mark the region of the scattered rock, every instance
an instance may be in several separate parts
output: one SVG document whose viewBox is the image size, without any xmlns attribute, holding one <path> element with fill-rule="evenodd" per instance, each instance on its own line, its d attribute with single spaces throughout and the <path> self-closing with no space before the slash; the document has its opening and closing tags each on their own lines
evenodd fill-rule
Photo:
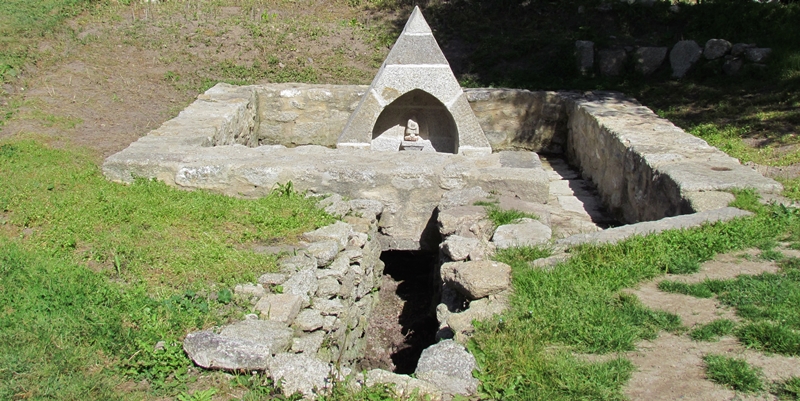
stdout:
<svg viewBox="0 0 800 401">
<path fill-rule="evenodd" d="M 408 375 L 398 374 L 379 369 L 375 369 L 368 371 L 365 375 L 365 386 L 373 386 L 383 384 L 393 385 L 396 393 L 401 397 L 415 394 L 419 396 L 429 396 L 435 399 L 441 399 L 441 391 L 435 386 L 430 383 L 412 377 Z"/>
<path fill-rule="evenodd" d="M 294 326 L 303 331 L 310 332 L 314 331 L 321 328 L 324 324 L 323 316 L 320 311 L 312 309 L 306 309 L 301 311 L 294 320 L 293 326 Z"/>
<path fill-rule="evenodd" d="M 497 228 L 492 238 L 492 241 L 498 249 L 504 249 L 517 246 L 535 246 L 549 243 L 552 236 L 552 230 L 540 221 L 528 218 L 523 218 L 517 223 L 504 225 Z"/>
<path fill-rule="evenodd" d="M 745 51 L 749 48 L 753 48 L 756 46 L 753 44 L 737 43 L 732 46 L 731 51 L 731 55 L 735 57 L 742 56 L 744 55 Z"/>
<path fill-rule="evenodd" d="M 678 78 L 682 78 L 700 58 L 703 52 L 702 48 L 693 40 L 682 40 L 675 45 L 670 53 L 670 62 L 673 72 L 671 77 Z"/>
<path fill-rule="evenodd" d="M 284 323 L 275 321 L 257 320 L 248 319 L 223 327 L 220 332 L 220 336 L 233 339 L 250 341 L 254 343 L 262 345 L 268 348 L 271 354 L 287 351 L 292 341 L 293 331 Z"/>
<path fill-rule="evenodd" d="M 706 42 L 705 47 L 703 54 L 706 59 L 711 60 L 717 59 L 722 57 L 730 51 L 732 47 L 731 43 L 729 41 L 722 39 L 711 39 Z"/>
<path fill-rule="evenodd" d="M 271 351 L 268 346 L 250 341 L 223 337 L 210 331 L 199 331 L 187 335 L 183 344 L 183 349 L 187 354 L 197 365 L 207 369 L 242 370 L 268 370 L 271 360 Z"/>
<path fill-rule="evenodd" d="M 321 242 L 331 240 L 336 241 L 339 245 L 340 249 L 344 249 L 346 246 L 350 235 L 352 231 L 352 226 L 342 221 L 338 221 L 333 224 L 303 234 L 303 239 L 309 242 Z"/>
<path fill-rule="evenodd" d="M 350 210 L 357 215 L 366 218 L 371 221 L 376 221 L 382 213 L 385 205 L 381 202 L 376 200 L 359 199 L 349 201 Z"/>
<path fill-rule="evenodd" d="M 258 300 L 260 301 L 255 305 L 255 309 L 261 313 L 261 319 L 270 320 L 286 323 L 287 325 L 291 324 L 299 312 L 303 302 L 302 297 L 292 294 L 270 294 Z"/>
<path fill-rule="evenodd" d="M 619 76 L 621 73 L 627 58 L 627 54 L 624 49 L 604 49 L 598 51 L 598 63 L 601 76 Z"/>
<path fill-rule="evenodd" d="M 331 387 L 331 365 L 323 362 L 318 359 L 305 354 L 282 353 L 275 356 L 269 368 L 270 374 L 275 381 L 280 383 L 281 389 L 284 395 L 289 396 L 298 392 L 310 398 L 323 393 Z"/>
<path fill-rule="evenodd" d="M 474 332 L 473 321 L 484 321 L 490 319 L 495 315 L 499 315 L 506 311 L 510 306 L 509 289 L 494 295 L 470 302 L 469 308 L 461 312 L 447 314 L 443 314 L 444 319 L 440 320 L 442 327 L 449 327 L 457 342 L 465 345 Z M 437 312 L 437 318 L 439 317 Z"/>
<path fill-rule="evenodd" d="M 590 41 L 576 41 L 575 46 L 576 61 L 579 72 L 584 75 L 590 74 L 593 70 L 594 56 L 594 43 Z"/>
<path fill-rule="evenodd" d="M 288 277 L 288 275 L 284 273 L 266 273 L 261 275 L 258 279 L 258 283 L 264 286 L 269 286 L 280 285 L 284 283 Z M 313 261 L 313 265 L 316 266 L 316 261 Z"/>
<path fill-rule="evenodd" d="M 472 371 L 478 368 L 474 357 L 461 345 L 451 340 L 445 340 L 431 346 L 424 350 L 421 355 L 415 372 L 416 378 L 432 383 L 444 392 L 450 394 L 470 395 L 476 392 L 479 381 L 472 376 Z"/>
<path fill-rule="evenodd" d="M 511 267 L 504 263 L 495 261 L 472 261 L 456 264 L 454 267 L 451 280 L 458 290 L 460 292 L 469 299 L 473 300 L 483 298 L 500 292 L 508 289 L 511 285 Z"/>
<path fill-rule="evenodd" d="M 666 57 L 668 49 L 667 47 L 639 47 L 635 52 L 634 56 L 635 66 L 635 71 L 645 76 L 648 76 L 655 72 L 663 63 Z"/>
<path fill-rule="evenodd" d="M 317 266 L 322 267 L 327 265 L 336 257 L 340 250 L 344 248 L 338 241 L 328 240 L 329 241 L 314 242 L 307 247 L 308 252 L 316 259 Z"/>
<path fill-rule="evenodd" d="M 481 221 L 486 219 L 486 212 L 483 206 L 457 206 L 440 212 L 438 216 L 439 230 L 441 234 L 445 236 L 450 235 L 457 235 L 465 237 L 477 237 L 473 230 L 479 226 Z"/>
<path fill-rule="evenodd" d="M 234 294 L 239 296 L 252 297 L 257 297 L 259 298 L 266 295 L 266 291 L 263 286 L 250 283 L 243 284 L 239 284 L 234 287 Z"/>
<path fill-rule="evenodd" d="M 297 353 L 302 353 L 310 355 L 316 354 L 325 338 L 325 333 L 322 331 L 315 331 L 315 332 L 304 335 L 293 339 L 293 343 L 291 347 L 291 351 Z"/>
<path fill-rule="evenodd" d="M 468 238 L 455 235 L 450 235 L 441 245 L 441 251 L 453 261 L 461 261 L 468 258 L 473 250 L 480 245 L 480 241 L 475 238 Z"/>
<path fill-rule="evenodd" d="M 756 63 L 762 63 L 768 58 L 772 51 L 772 48 L 757 48 L 751 47 L 753 48 L 747 48 L 744 52 L 745 58 L 749 61 Z"/>
</svg>

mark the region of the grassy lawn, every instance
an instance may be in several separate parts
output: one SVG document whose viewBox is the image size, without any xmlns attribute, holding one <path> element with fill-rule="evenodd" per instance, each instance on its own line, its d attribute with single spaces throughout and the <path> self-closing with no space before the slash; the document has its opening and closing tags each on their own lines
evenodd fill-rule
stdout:
<svg viewBox="0 0 800 401">
<path fill-rule="evenodd" d="M 274 384 L 261 375 L 226 375 L 194 369 L 179 345 L 186 332 L 240 318 L 249 309 L 231 296 L 231 286 L 276 268 L 274 257 L 252 252 L 253 245 L 291 242 L 304 232 L 333 221 L 300 194 L 279 192 L 258 200 L 234 199 L 201 191 L 187 192 L 142 179 L 127 187 L 105 181 L 93 152 L 68 146 L 56 150 L 34 133 L 0 141 L 0 399 L 224 399 L 229 393 L 246 400 L 279 399 Z M 454 1 L 429 3 L 425 13 L 447 54 L 466 53 L 457 72 L 464 86 L 504 86 L 534 89 L 608 89 L 626 92 L 683 128 L 743 161 L 781 168 L 800 161 L 800 63 L 799 4 L 761 4 L 748 0 L 682 3 L 681 13 L 671 13 L 663 3 L 648 9 L 611 1 L 611 11 L 598 8 L 600 1 Z M 156 5 L 132 0 L 4 0 L 0 5 L 0 123 L 16 118 L 31 119 L 69 133 L 82 128 L 80 119 L 37 110 L 17 114 L 23 103 L 20 91 L 36 74 L 97 42 L 142 49 L 158 61 L 160 82 L 185 95 L 186 102 L 219 80 L 240 84 L 262 82 L 368 83 L 405 21 L 412 2 L 403 0 L 292 1 L 236 0 L 165 1 Z M 650 310 L 619 290 L 666 273 L 690 273 L 714 254 L 756 246 L 769 251 L 778 240 L 800 245 L 800 214 L 780 206 L 757 206 L 751 194 L 740 193 L 738 206 L 754 210 L 756 217 L 631 240 L 611 246 L 577 248 L 572 259 L 549 271 L 531 270 L 527 263 L 548 253 L 547 249 L 525 248 L 500 252 L 496 258 L 513 266 L 515 294 L 512 310 L 498 320 L 482 323 L 470 347 L 481 365 L 482 397 L 491 399 L 594 400 L 624 399 L 621 391 L 634 366 L 622 356 L 599 363 L 577 358 L 573 354 L 613 354 L 631 350 L 637 341 L 654 338 L 660 331 L 685 332 L 677 316 Z M 800 261 L 764 252 L 783 266 L 779 273 L 697 284 L 663 283 L 663 290 L 717 298 L 736 309 L 743 322 L 718 321 L 692 331 L 691 336 L 704 342 L 731 333 L 753 349 L 790 355 L 800 355 Z M 574 40 L 593 40 L 600 46 L 632 44 L 669 45 L 684 37 L 700 42 L 717 37 L 774 48 L 773 58 L 766 71 L 749 71 L 733 79 L 704 69 L 677 82 L 665 70 L 649 78 L 604 79 L 576 75 L 571 54 Z M 720 357 L 708 357 L 709 376 L 720 383 L 743 391 L 765 389 L 788 400 L 800 395 L 798 377 L 767 386 L 749 366 Z M 353 395 L 342 386 L 329 399 L 392 399 L 389 389 L 374 389 Z M 782 178 L 789 197 L 800 200 L 800 179 Z M 495 213 L 492 218 L 501 223 L 527 216 Z M 82 27 L 100 24 L 106 28 L 85 36 Z"/>
<path fill-rule="evenodd" d="M 34 141 L 18 140 L 0 143 L 0 264 L 0 399 L 81 399 L 136 399 L 143 396 L 118 391 L 124 382 L 146 380 L 149 395 L 182 393 L 200 374 L 188 375 L 191 362 L 184 354 L 179 341 L 187 332 L 241 318 L 250 305 L 239 305 L 230 297 L 233 283 L 254 282 L 259 274 L 275 270 L 275 257 L 254 253 L 249 246 L 255 243 L 291 243 L 300 234 L 334 221 L 303 195 L 281 191 L 257 200 L 236 199 L 200 191 L 189 192 L 167 187 L 164 183 L 143 180 L 127 186 L 107 182 L 86 152 L 50 149 Z M 153 348 L 163 340 L 164 349 Z"/>
</svg>

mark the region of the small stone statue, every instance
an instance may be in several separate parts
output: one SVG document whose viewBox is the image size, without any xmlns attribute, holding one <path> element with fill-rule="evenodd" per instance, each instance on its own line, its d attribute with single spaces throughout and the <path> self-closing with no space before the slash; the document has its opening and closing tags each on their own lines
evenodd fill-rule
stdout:
<svg viewBox="0 0 800 401">
<path fill-rule="evenodd" d="M 410 118 L 407 123 L 405 130 L 404 139 L 406 141 L 417 141 L 419 138 L 418 133 L 419 135 L 419 127 L 418 123 L 413 119 L 415 118 Z"/>
</svg>

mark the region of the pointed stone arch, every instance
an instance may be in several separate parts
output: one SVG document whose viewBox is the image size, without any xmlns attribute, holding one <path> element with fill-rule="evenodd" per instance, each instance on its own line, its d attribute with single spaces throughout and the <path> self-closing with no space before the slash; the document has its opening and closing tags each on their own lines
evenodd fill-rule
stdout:
<svg viewBox="0 0 800 401">
<path fill-rule="evenodd" d="M 372 132 L 372 149 L 381 150 L 400 150 L 409 120 L 413 120 L 418 124 L 419 142 L 424 151 L 433 151 L 447 153 L 457 153 L 458 145 L 458 133 L 455 121 L 447 107 L 432 95 L 420 89 L 414 89 L 401 96 L 385 107 L 376 120 Z"/>
<path fill-rule="evenodd" d="M 438 104 L 443 105 L 455 126 L 452 153 L 467 154 L 491 154 L 491 147 L 461 88 L 418 7 L 415 7 L 403 31 L 356 109 L 351 116 L 337 142 L 338 148 L 359 148 L 381 150 L 394 150 L 393 146 L 381 148 L 382 142 L 373 142 L 373 132 L 385 108 L 411 92 L 414 97 L 423 93 L 429 97 L 421 96 L 427 101 L 431 97 L 438 101 L 431 113 L 440 115 Z"/>
</svg>

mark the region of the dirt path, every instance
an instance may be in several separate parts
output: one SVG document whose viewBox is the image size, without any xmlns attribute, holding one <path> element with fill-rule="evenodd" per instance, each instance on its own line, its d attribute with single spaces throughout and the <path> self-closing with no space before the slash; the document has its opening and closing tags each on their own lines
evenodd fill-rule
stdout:
<svg viewBox="0 0 800 401">
<path fill-rule="evenodd" d="M 687 334 L 679 335 L 662 332 L 656 340 L 639 342 L 636 350 L 625 355 L 637 368 L 625 389 L 625 394 L 632 400 L 772 400 L 777 398 L 769 394 L 749 395 L 736 392 L 707 380 L 704 371 L 703 355 L 717 354 L 744 359 L 752 366 L 762 369 L 765 380 L 772 382 L 800 375 L 800 358 L 764 354 L 746 349 L 733 337 L 724 337 L 718 342 L 694 342 Z M 738 320 L 733 311 L 720 305 L 714 298 L 702 299 L 684 295 L 666 293 L 657 289 L 659 281 L 674 280 L 689 283 L 701 282 L 706 279 L 731 279 L 742 274 L 755 275 L 766 272 L 775 273 L 779 268 L 775 263 L 756 259 L 757 249 L 722 255 L 702 265 L 699 272 L 691 275 L 669 275 L 644 284 L 629 292 L 636 295 L 648 307 L 677 314 L 688 328 L 723 318 Z"/>
</svg>

